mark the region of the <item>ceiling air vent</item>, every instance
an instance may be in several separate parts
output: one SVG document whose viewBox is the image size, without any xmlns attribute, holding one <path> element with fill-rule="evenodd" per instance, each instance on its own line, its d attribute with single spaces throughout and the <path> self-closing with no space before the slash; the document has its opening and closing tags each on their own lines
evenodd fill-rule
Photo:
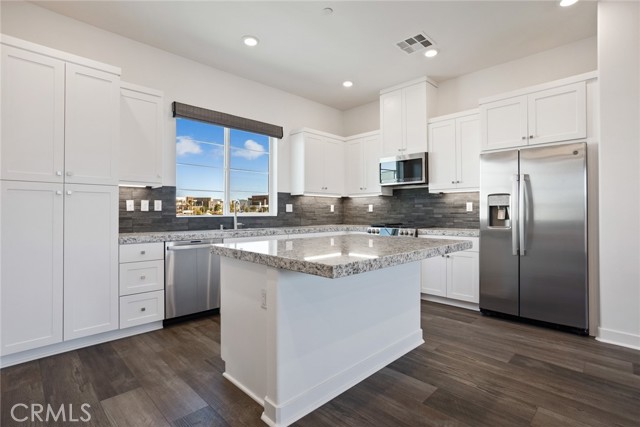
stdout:
<svg viewBox="0 0 640 427">
<path fill-rule="evenodd" d="M 401 50 L 409 54 L 426 48 L 435 44 L 422 32 L 419 33 L 395 44 L 401 49 Z"/>
</svg>

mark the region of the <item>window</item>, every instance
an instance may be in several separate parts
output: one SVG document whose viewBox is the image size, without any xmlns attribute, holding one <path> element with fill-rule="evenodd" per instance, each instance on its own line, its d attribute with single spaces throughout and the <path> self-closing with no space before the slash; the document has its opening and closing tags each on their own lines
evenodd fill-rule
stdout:
<svg viewBox="0 0 640 427">
<path fill-rule="evenodd" d="M 233 215 L 236 205 L 233 201 L 239 201 L 237 213 L 251 215 L 276 215 L 277 208 L 269 202 L 276 199 L 273 172 L 275 168 L 274 141 L 272 137 L 258 133 L 235 129 L 182 117 L 176 117 L 176 215 L 183 216 L 206 215 L 210 216 Z"/>
</svg>

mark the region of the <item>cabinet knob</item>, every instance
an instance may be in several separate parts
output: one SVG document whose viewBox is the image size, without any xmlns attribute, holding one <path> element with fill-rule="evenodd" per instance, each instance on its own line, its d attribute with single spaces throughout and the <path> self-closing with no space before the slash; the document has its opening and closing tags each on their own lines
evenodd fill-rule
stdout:
<svg viewBox="0 0 640 427">
<path fill-rule="evenodd" d="M 534 135 L 530 135 L 529 138 L 532 139 L 534 138 Z"/>
<path fill-rule="evenodd" d="M 451 184 L 455 184 L 456 182 L 455 181 L 451 181 Z"/>
<path fill-rule="evenodd" d="M 56 176 L 62 176 L 63 172 L 62 174 L 62 171 L 56 171 Z"/>
<path fill-rule="evenodd" d="M 72 193 L 73 192 L 69 190 L 67 191 L 66 192 L 67 195 L 71 195 Z"/>
<path fill-rule="evenodd" d="M 147 308 L 143 307 L 139 310 L 142 312 L 146 311 L 146 309 Z"/>
<path fill-rule="evenodd" d="M 56 191 L 56 195 L 62 195 L 62 191 Z"/>
<path fill-rule="evenodd" d="M 140 280 L 145 280 L 146 278 L 146 276 L 145 275 L 141 275 L 140 278 Z"/>
<path fill-rule="evenodd" d="M 67 171 L 66 174 L 66 176 L 70 176 L 69 177 L 73 176 L 73 172 L 71 171 Z"/>
<path fill-rule="evenodd" d="M 526 140 L 526 136 L 522 136 L 521 140 L 522 138 L 522 140 Z"/>
<path fill-rule="evenodd" d="M 446 258 L 450 258 L 450 255 L 446 255 Z"/>
<path fill-rule="evenodd" d="M 145 250 L 141 250 L 140 253 L 141 255 L 145 255 L 146 253 L 146 251 Z"/>
</svg>

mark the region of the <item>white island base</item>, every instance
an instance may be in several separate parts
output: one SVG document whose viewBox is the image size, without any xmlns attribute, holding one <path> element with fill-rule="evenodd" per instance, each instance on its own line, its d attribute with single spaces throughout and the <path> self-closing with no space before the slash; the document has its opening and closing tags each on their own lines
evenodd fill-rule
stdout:
<svg viewBox="0 0 640 427">
<path fill-rule="evenodd" d="M 225 363 L 225 377 L 263 406 L 262 420 L 270 426 L 284 427 L 289 425 L 423 343 L 423 337 L 420 325 L 420 262 L 413 262 L 335 279 L 275 268 L 221 256 L 221 355 Z"/>
</svg>

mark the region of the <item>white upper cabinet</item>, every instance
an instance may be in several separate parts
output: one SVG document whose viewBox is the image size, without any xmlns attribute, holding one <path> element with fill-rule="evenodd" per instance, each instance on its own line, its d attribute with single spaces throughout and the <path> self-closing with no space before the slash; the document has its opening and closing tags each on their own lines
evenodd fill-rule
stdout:
<svg viewBox="0 0 640 427">
<path fill-rule="evenodd" d="M 490 150 L 587 138 L 587 113 L 586 84 L 585 79 L 568 84 L 560 84 L 553 88 L 554 82 L 544 85 L 545 89 L 532 87 L 530 92 L 516 96 L 509 96 L 502 99 L 494 97 L 489 100 L 481 100 L 480 110 L 481 120 L 482 150 Z M 579 76 L 575 80 L 583 77 Z"/>
<path fill-rule="evenodd" d="M 341 197 L 344 193 L 344 143 L 341 137 L 336 136 L 322 132 L 308 129 L 294 130 L 290 135 L 291 151 L 291 195 L 323 195 Z"/>
<path fill-rule="evenodd" d="M 65 63 L 60 60 L 9 46 L 1 45 L 1 56 L 2 90 L 1 92 L 2 118 L 1 179 L 62 183 L 63 179 L 64 159 L 64 109 Z"/>
<path fill-rule="evenodd" d="M 475 191 L 479 190 L 480 136 L 480 126 L 478 114 L 474 110 L 429 120 L 429 192 Z"/>
<path fill-rule="evenodd" d="M 0 293 L 1 355 L 7 355 L 43 346 L 61 342 L 63 337 L 63 184 L 35 182 L 11 181 L 1 181 L 1 188 L 1 266 Z"/>
<path fill-rule="evenodd" d="M 118 171 L 119 107 L 119 95 L 120 81 L 117 75 L 73 64 L 66 64 L 65 148 L 65 181 L 72 183 L 118 185 Z"/>
<path fill-rule="evenodd" d="M 427 120 L 434 108 L 436 97 L 436 86 L 425 78 L 381 91 L 380 100 L 380 114 L 382 149 L 382 156 L 393 156 L 427 151 Z"/>
<path fill-rule="evenodd" d="M 379 183 L 379 163 L 381 155 L 381 141 L 379 136 L 379 132 L 371 132 L 365 134 L 355 135 L 346 139 L 345 144 L 345 164 L 346 190 L 347 196 L 380 195 L 382 194 L 387 195 L 391 194 L 391 189 L 381 187 Z"/>
<path fill-rule="evenodd" d="M 113 330 L 119 329 L 118 251 L 118 186 L 65 184 L 64 244 L 64 341 Z"/>
<path fill-rule="evenodd" d="M 157 186 L 162 185 L 163 152 L 163 125 L 162 121 L 163 113 L 163 94 L 158 91 L 122 82 L 120 89 L 120 128 L 119 179 L 120 183 L 128 183 L 140 185 Z"/>
<path fill-rule="evenodd" d="M 2 179 L 29 181 L 82 183 L 93 184 L 117 185 L 117 176 L 119 125 L 119 69 L 3 35 L 2 42 Z"/>
</svg>

